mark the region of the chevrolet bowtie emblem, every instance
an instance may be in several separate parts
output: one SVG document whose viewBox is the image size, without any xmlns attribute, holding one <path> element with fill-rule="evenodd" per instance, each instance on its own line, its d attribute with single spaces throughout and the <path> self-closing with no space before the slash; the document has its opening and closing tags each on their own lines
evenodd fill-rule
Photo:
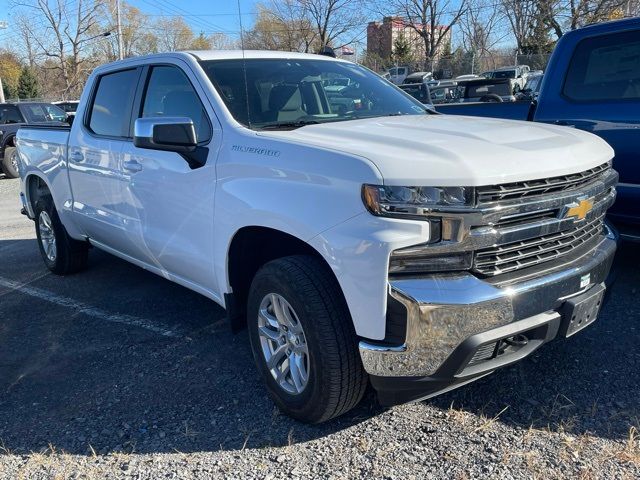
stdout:
<svg viewBox="0 0 640 480">
<path fill-rule="evenodd" d="M 581 220 L 585 219 L 586 215 L 592 210 L 593 206 L 593 199 L 580 199 L 575 202 L 571 204 L 566 206 L 566 212 L 563 218 L 576 218 L 577 220 Z"/>
</svg>

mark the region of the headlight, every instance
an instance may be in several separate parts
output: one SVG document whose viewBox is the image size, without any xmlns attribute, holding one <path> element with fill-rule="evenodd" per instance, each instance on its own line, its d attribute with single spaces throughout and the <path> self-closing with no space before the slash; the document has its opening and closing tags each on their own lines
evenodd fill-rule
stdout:
<svg viewBox="0 0 640 480">
<path fill-rule="evenodd" d="M 364 184 L 362 190 L 362 196 L 364 204 L 371 213 L 378 216 L 407 217 L 418 217 L 428 215 L 434 210 L 445 210 L 449 208 L 458 208 L 472 205 L 474 200 L 474 189 L 470 187 L 408 187 L 369 185 Z"/>
</svg>

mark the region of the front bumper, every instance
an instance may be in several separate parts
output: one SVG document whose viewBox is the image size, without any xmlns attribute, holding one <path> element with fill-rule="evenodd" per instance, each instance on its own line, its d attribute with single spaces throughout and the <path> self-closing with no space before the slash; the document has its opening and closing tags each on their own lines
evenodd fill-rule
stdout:
<svg viewBox="0 0 640 480">
<path fill-rule="evenodd" d="M 406 337 L 403 344 L 395 345 L 383 342 L 361 341 L 359 347 L 362 360 L 382 403 L 391 404 L 432 396 L 469 382 L 529 355 L 544 343 L 556 337 L 562 320 L 560 311 L 566 300 L 605 283 L 611 267 L 616 247 L 616 239 L 613 231 L 607 230 L 594 248 L 585 253 L 565 256 L 561 263 L 550 267 L 543 264 L 524 275 L 505 277 L 498 281 L 494 279 L 481 279 L 469 273 L 433 275 L 426 277 L 391 280 L 388 294 L 406 309 Z M 491 358 L 491 350 L 497 348 L 506 338 L 510 343 L 499 356 Z M 514 338 L 525 338 L 526 342 L 520 346 Z"/>
</svg>

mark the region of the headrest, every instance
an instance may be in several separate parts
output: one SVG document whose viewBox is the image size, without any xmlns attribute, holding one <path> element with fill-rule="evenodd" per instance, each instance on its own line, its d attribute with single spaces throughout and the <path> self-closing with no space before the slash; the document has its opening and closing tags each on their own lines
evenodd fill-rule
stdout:
<svg viewBox="0 0 640 480">
<path fill-rule="evenodd" d="M 301 108 L 301 97 L 297 85 L 276 85 L 271 89 L 269 97 L 269 109 L 273 111 L 294 110 Z"/>
</svg>

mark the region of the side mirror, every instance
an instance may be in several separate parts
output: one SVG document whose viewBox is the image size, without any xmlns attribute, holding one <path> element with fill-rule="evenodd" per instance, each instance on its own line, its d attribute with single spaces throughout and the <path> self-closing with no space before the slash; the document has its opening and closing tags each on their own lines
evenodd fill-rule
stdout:
<svg viewBox="0 0 640 480">
<path fill-rule="evenodd" d="M 72 126 L 75 119 L 75 115 L 73 115 L 67 114 L 65 121 L 65 122 L 69 124 L 69 126 Z"/>
<path fill-rule="evenodd" d="M 137 147 L 147 149 L 170 151 L 180 153 L 186 153 L 193 152 L 197 146 L 197 139 L 194 125 L 192 120 L 187 117 L 145 117 L 135 119 L 133 144 Z"/>
</svg>

